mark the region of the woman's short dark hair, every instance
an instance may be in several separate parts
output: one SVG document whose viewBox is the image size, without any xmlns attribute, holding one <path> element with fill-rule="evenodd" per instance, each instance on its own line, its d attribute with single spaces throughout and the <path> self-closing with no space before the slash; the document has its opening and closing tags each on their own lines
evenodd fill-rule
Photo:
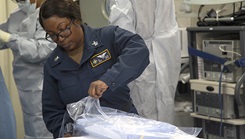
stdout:
<svg viewBox="0 0 245 139">
<path fill-rule="evenodd" d="M 43 26 L 43 20 L 49 18 L 53 16 L 57 16 L 61 18 L 66 18 L 74 20 L 77 20 L 81 22 L 82 24 L 82 19 L 80 11 L 80 8 L 78 4 L 72 0 L 46 0 L 42 5 L 40 9 L 39 16 L 39 21 L 42 26 Z"/>
</svg>

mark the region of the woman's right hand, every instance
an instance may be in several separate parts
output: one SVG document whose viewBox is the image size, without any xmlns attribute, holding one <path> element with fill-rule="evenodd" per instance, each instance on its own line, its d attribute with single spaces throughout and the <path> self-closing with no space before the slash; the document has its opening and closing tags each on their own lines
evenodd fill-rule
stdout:
<svg viewBox="0 0 245 139">
<path fill-rule="evenodd" d="M 72 137 L 72 133 L 66 133 L 65 135 L 64 133 L 64 137 Z"/>
<path fill-rule="evenodd" d="M 98 98 L 97 99 L 101 97 L 104 92 L 108 89 L 108 86 L 103 81 L 99 80 L 92 82 L 90 85 L 88 92 L 89 95 L 94 98 Z"/>
</svg>

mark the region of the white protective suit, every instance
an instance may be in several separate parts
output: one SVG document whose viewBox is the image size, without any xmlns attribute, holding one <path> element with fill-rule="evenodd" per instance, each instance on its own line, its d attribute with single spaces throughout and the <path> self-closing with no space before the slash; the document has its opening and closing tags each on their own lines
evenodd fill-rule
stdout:
<svg viewBox="0 0 245 139">
<path fill-rule="evenodd" d="M 0 25 L 0 29 L 10 34 L 11 36 L 8 42 L 0 42 L 0 49 L 4 49 L 11 48 L 14 58 L 13 63 L 13 73 L 15 81 L 18 91 L 23 112 L 24 122 L 25 135 L 25 139 L 44 139 L 53 138 L 52 134 L 48 131 L 43 121 L 42 114 L 42 106 L 41 102 L 43 81 L 43 66 L 44 62 L 48 56 L 56 46 L 56 43 L 51 43 L 45 39 L 45 32 L 39 23 L 38 18 L 39 12 L 39 8 L 31 13 L 27 12 L 23 10 L 18 10 L 11 14 L 7 21 Z"/>
<path fill-rule="evenodd" d="M 130 93 L 134 103 L 140 115 L 144 117 L 161 121 L 171 123 L 173 123 L 174 115 L 174 99 L 180 71 L 181 61 L 181 54 L 180 41 L 178 31 L 178 26 L 175 17 L 175 13 L 174 0 L 114 0 L 114 3 L 111 3 L 111 11 L 109 19 L 111 25 L 118 25 L 123 28 L 138 34 L 145 40 L 150 52 L 150 63 L 142 75 L 133 82 L 129 84 L 131 91 Z"/>
<path fill-rule="evenodd" d="M 12 104 L 8 90 L 6 85 L 5 82 L 2 72 L 1 67 L 0 68 L 0 139 L 17 139 L 16 132 L 16 123 L 15 116 Z"/>
</svg>

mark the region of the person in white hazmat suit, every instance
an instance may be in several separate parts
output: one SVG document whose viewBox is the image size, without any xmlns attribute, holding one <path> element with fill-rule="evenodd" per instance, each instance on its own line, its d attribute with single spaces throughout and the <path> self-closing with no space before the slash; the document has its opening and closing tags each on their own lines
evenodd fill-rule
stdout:
<svg viewBox="0 0 245 139">
<path fill-rule="evenodd" d="M 45 40 L 45 32 L 39 23 L 38 17 L 39 15 L 39 5 L 45 0 L 33 0 L 29 1 L 21 0 L 17 0 L 19 8 L 11 14 L 7 21 L 0 25 L 0 49 L 6 49 L 10 48 L 12 51 L 14 59 L 12 65 L 13 63 L 13 73 L 15 81 L 17 87 L 22 108 L 24 121 L 25 139 L 45 139 L 52 138 L 52 134 L 48 131 L 43 121 L 42 114 L 42 106 L 41 102 L 43 81 L 43 66 L 44 62 L 49 55 L 55 47 L 55 44 Z"/>
<path fill-rule="evenodd" d="M 17 139 L 16 130 L 16 122 L 15 115 L 9 93 L 6 85 L 5 82 L 2 72 L 1 67 L 0 68 L 0 139 Z"/>
<path fill-rule="evenodd" d="M 110 24 L 114 25 L 118 25 L 123 28 L 138 34 L 145 40 L 150 52 L 150 63 L 141 76 L 129 84 L 131 90 L 130 94 L 136 107 L 140 116 L 173 124 L 174 114 L 174 99 L 179 76 L 181 64 L 181 54 L 180 41 L 178 31 L 178 25 L 175 18 L 175 13 L 174 0 L 115 0 L 110 3 L 111 9 L 109 20 Z"/>
</svg>

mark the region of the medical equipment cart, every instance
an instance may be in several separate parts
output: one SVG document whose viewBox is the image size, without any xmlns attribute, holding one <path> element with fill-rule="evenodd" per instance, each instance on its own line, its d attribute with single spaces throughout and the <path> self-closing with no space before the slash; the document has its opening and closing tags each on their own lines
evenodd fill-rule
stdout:
<svg viewBox="0 0 245 139">
<path fill-rule="evenodd" d="M 245 26 L 218 26 L 212 27 L 206 26 L 204 27 L 191 27 L 187 28 L 188 40 L 190 75 L 190 82 L 192 99 L 193 111 L 190 115 L 195 118 L 195 126 L 201 126 L 203 129 L 203 137 L 206 139 L 245 139 L 245 99 L 244 95 L 245 67 L 235 67 L 232 62 L 245 57 Z M 227 72 L 222 72 L 225 64 L 230 62 L 234 69 L 234 70 Z M 226 60 L 223 64 L 217 62 L 215 58 L 216 57 Z M 207 53 L 216 56 L 211 58 L 207 56 Z"/>
</svg>

